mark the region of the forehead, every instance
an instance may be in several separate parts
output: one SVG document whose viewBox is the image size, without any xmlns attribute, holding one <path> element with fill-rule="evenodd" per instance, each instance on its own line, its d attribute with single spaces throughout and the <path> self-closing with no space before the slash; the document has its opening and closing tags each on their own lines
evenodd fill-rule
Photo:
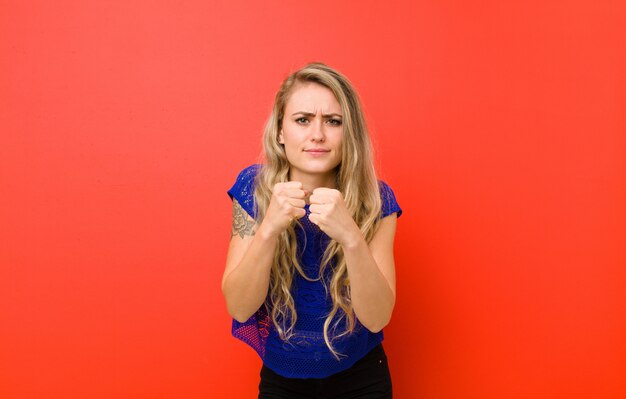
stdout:
<svg viewBox="0 0 626 399">
<path fill-rule="evenodd" d="M 329 112 L 341 113 L 341 107 L 333 92 L 328 88 L 317 83 L 311 82 L 305 83 L 298 83 L 292 88 L 285 107 L 285 113 L 302 111 L 314 113 L 319 110 L 325 113 L 331 113 Z"/>
</svg>

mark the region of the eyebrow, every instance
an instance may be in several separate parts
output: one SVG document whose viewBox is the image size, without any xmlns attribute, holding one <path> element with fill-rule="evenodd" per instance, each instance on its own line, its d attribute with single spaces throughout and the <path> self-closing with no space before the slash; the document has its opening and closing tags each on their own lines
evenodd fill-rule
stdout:
<svg viewBox="0 0 626 399">
<path fill-rule="evenodd" d="M 300 111 L 292 114 L 292 116 L 300 114 L 300 115 L 309 116 L 314 116 L 317 114 L 309 112 Z M 321 116 L 326 117 L 337 117 L 342 118 L 342 114 L 332 113 L 330 114 L 324 114 Z"/>
</svg>

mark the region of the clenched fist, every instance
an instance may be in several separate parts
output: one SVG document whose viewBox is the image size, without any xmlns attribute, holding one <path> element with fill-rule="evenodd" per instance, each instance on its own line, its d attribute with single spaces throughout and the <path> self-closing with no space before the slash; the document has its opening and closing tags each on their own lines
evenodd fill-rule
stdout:
<svg viewBox="0 0 626 399">
<path fill-rule="evenodd" d="M 304 198 L 309 194 L 302 188 L 302 183 L 293 181 L 291 182 L 278 183 L 274 185 L 270 202 L 261 226 L 268 230 L 269 235 L 277 236 L 285 230 L 294 219 L 302 217 L 306 215 Z"/>
<path fill-rule="evenodd" d="M 342 245 L 350 244 L 356 240 L 361 236 L 360 229 L 353 219 L 345 205 L 341 192 L 335 189 L 321 187 L 314 190 L 309 199 L 311 204 L 309 208 L 310 211 L 309 220 L 313 223 L 319 226 L 322 231 Z"/>
</svg>

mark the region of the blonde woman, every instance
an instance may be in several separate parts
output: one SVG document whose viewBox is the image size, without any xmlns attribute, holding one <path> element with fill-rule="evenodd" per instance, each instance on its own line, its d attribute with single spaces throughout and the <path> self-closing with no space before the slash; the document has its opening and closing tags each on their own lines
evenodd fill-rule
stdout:
<svg viewBox="0 0 626 399">
<path fill-rule="evenodd" d="M 313 62 L 288 76 L 279 89 L 264 134 L 264 163 L 250 166 L 241 171 L 228 193 L 233 201 L 232 231 L 222 286 L 228 310 L 233 318 L 233 335 L 253 347 L 263 360 L 258 398 L 392 398 L 391 377 L 382 344 L 384 327 L 390 320 L 395 301 L 395 272 L 393 246 L 397 218 L 402 212 L 390 187 L 377 179 L 372 160 L 371 144 L 357 94 L 348 80 L 338 72 L 323 64 Z"/>
</svg>

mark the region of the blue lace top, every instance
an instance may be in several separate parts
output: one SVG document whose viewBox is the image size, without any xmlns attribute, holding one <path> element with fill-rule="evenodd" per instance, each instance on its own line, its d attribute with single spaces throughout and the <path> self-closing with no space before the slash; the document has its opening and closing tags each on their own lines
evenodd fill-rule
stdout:
<svg viewBox="0 0 626 399">
<path fill-rule="evenodd" d="M 344 355 L 337 361 L 326 345 L 323 335 L 323 325 L 327 315 L 332 307 L 332 301 L 320 281 L 308 281 L 296 272 L 292 289 L 297 316 L 294 334 L 286 343 L 278 335 L 264 305 L 243 324 L 233 319 L 232 334 L 255 349 L 266 366 L 282 376 L 293 378 L 324 378 L 350 367 L 383 341 L 383 332 L 372 333 L 357 320 L 354 332 L 332 342 L 335 350 Z M 302 251 L 301 263 L 304 273 L 311 278 L 318 277 L 323 253 L 330 238 L 308 219 L 309 212 L 308 203 L 305 207 L 306 216 L 300 219 L 303 229 L 296 228 L 298 247 Z M 254 191 L 255 177 L 261 166 L 257 164 L 248 167 L 241 171 L 235 183 L 228 193 L 231 199 L 236 199 L 244 210 L 254 218 L 256 214 L 254 203 Z M 396 212 L 400 216 L 402 212 L 390 187 L 382 181 L 378 181 L 382 202 L 381 218 Z M 331 268 L 327 266 L 326 271 L 330 272 Z"/>
</svg>

